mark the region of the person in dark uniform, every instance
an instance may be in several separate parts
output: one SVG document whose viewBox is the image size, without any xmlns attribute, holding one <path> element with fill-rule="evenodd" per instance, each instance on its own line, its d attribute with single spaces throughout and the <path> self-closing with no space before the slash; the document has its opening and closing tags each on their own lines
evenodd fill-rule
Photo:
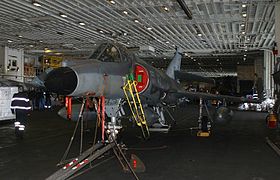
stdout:
<svg viewBox="0 0 280 180">
<path fill-rule="evenodd" d="M 31 108 L 30 101 L 27 93 L 23 91 L 23 87 L 19 87 L 19 92 L 14 94 L 12 99 L 11 102 L 11 109 L 12 113 L 16 115 L 15 126 L 15 133 L 16 137 L 18 137 L 22 139 L 23 137 L 24 132 L 28 114 L 30 112 Z"/>
<path fill-rule="evenodd" d="M 45 103 L 44 108 L 46 109 L 50 109 L 51 107 L 51 93 L 48 91 L 47 91 L 43 94 L 45 94 Z"/>
</svg>

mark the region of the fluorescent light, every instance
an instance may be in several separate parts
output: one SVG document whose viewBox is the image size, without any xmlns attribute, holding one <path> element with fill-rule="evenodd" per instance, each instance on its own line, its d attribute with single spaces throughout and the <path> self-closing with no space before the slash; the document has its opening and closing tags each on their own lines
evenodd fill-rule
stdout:
<svg viewBox="0 0 280 180">
<path fill-rule="evenodd" d="M 32 4 L 35 6 L 40 7 L 41 5 L 41 4 L 35 1 L 34 0 Z"/>
<path fill-rule="evenodd" d="M 79 22 L 79 25 L 84 26 L 86 24 L 83 22 Z"/>
<path fill-rule="evenodd" d="M 103 33 L 105 33 L 101 30 L 98 32 Z"/>
<path fill-rule="evenodd" d="M 241 15 L 244 17 L 246 17 L 248 15 L 245 13 Z"/>
<path fill-rule="evenodd" d="M 34 47 L 34 45 L 29 45 L 29 47 Z"/>
<path fill-rule="evenodd" d="M 244 9 L 247 5 L 246 4 L 242 4 L 242 6 Z"/>
<path fill-rule="evenodd" d="M 249 50 L 245 49 L 244 51 L 247 52 Z"/>
<path fill-rule="evenodd" d="M 123 12 L 126 16 L 128 13 L 128 12 L 124 10 Z"/>
<path fill-rule="evenodd" d="M 44 41 L 40 40 L 39 42 L 42 43 Z"/>
<path fill-rule="evenodd" d="M 66 15 L 61 13 L 60 16 L 64 18 L 69 17 Z"/>
<path fill-rule="evenodd" d="M 136 18 L 134 21 L 135 23 L 139 23 L 139 22 Z"/>
<path fill-rule="evenodd" d="M 20 38 L 24 37 L 22 35 L 18 35 L 19 39 Z"/>
<path fill-rule="evenodd" d="M 248 41 L 250 41 L 250 38 L 247 38 Z"/>
<path fill-rule="evenodd" d="M 108 1 L 112 4 L 115 4 L 116 2 L 112 0 Z"/>
<path fill-rule="evenodd" d="M 152 28 L 150 27 L 146 28 L 149 30 L 152 30 Z"/>
<path fill-rule="evenodd" d="M 47 53 L 51 53 L 53 51 L 49 49 L 45 49 L 45 51 L 43 52 Z"/>
<path fill-rule="evenodd" d="M 166 41 L 167 44 L 169 44 L 169 41 Z"/>
<path fill-rule="evenodd" d="M 9 44 L 10 43 L 14 41 L 11 40 L 7 40 Z"/>
<path fill-rule="evenodd" d="M 241 24 L 241 27 L 244 27 L 245 25 L 246 24 Z"/>
<path fill-rule="evenodd" d="M 167 57 L 164 57 L 164 61 L 166 58 Z"/>
<path fill-rule="evenodd" d="M 196 34 L 200 37 L 203 35 L 200 33 Z"/>
<path fill-rule="evenodd" d="M 244 32 L 240 32 L 243 34 L 245 34 L 245 31 L 242 31 Z"/>
</svg>

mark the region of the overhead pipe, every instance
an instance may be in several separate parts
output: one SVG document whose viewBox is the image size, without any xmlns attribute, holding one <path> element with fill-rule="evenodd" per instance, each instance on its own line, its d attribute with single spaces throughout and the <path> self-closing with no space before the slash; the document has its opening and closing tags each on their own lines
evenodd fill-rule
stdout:
<svg viewBox="0 0 280 180">
<path fill-rule="evenodd" d="M 184 11 L 190 21 L 192 18 L 192 14 L 190 10 L 187 6 L 184 0 L 177 0 L 177 1 L 181 7 Z"/>
</svg>

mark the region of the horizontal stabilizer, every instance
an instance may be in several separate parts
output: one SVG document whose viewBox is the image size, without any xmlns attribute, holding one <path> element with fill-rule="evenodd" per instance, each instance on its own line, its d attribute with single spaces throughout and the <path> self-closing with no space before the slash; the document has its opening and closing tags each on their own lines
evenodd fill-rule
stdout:
<svg viewBox="0 0 280 180">
<path fill-rule="evenodd" d="M 202 82 L 211 84 L 215 84 L 215 80 L 213 78 L 209 78 L 205 77 L 190 73 L 186 72 L 179 71 L 175 71 L 175 78 L 180 80 L 181 81 L 185 81 L 190 82 L 194 81 L 198 82 Z"/>
</svg>

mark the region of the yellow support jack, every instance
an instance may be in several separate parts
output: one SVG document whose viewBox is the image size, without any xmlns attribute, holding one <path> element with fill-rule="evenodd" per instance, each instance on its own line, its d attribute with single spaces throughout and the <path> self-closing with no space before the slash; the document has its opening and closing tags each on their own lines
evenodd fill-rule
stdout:
<svg viewBox="0 0 280 180">
<path fill-rule="evenodd" d="M 208 137 L 210 136 L 211 124 L 207 116 L 203 116 L 202 114 L 203 108 L 203 101 L 200 97 L 200 103 L 199 114 L 198 125 L 198 129 L 197 136 L 200 137 Z"/>
<path fill-rule="evenodd" d="M 200 130 L 197 132 L 197 136 L 200 137 L 209 137 L 210 135 L 210 131 L 204 132 Z"/>
</svg>

